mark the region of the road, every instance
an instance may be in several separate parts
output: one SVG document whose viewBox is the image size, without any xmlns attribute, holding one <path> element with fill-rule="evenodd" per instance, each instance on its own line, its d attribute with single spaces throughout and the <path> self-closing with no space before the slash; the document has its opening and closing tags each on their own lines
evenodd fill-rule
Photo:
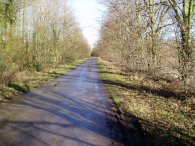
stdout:
<svg viewBox="0 0 195 146">
<path fill-rule="evenodd" d="M 21 97 L 20 101 L 15 102 L 8 106 L 4 107 L 0 110 L 0 120 L 7 118 L 7 121 L 1 124 L 0 131 L 0 146 L 73 146 L 110 146 L 114 145 L 117 146 L 124 145 L 123 138 L 119 127 L 114 115 L 111 103 L 111 101 L 106 94 L 100 80 L 96 62 L 96 58 L 92 58 L 79 67 L 68 73 L 27 93 Z"/>
</svg>

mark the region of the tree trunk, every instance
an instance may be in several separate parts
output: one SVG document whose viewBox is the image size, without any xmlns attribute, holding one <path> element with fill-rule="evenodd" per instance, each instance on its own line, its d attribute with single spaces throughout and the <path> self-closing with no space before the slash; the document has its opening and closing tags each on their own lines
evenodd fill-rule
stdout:
<svg viewBox="0 0 195 146">
<path fill-rule="evenodd" d="M 178 62 L 180 62 L 180 66 L 181 76 L 184 83 L 184 87 L 186 90 L 186 80 L 188 77 L 190 73 L 192 64 L 192 47 L 191 36 L 189 35 L 191 30 L 190 29 L 186 29 L 186 31 L 181 31 L 181 46 L 182 48 L 180 52 L 180 59 L 182 59 Z"/>
<path fill-rule="evenodd" d="M 5 3 L 4 17 L 4 27 L 2 33 L 2 48 L 4 49 L 6 46 L 6 42 L 7 28 L 7 15 L 9 6 L 10 5 Z"/>
</svg>

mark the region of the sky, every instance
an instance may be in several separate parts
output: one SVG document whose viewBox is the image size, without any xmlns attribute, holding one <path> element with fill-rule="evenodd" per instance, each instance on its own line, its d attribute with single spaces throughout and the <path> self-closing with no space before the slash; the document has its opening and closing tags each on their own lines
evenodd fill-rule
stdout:
<svg viewBox="0 0 195 146">
<path fill-rule="evenodd" d="M 77 20 L 79 23 L 85 37 L 87 39 L 90 46 L 93 47 L 98 39 L 99 35 L 100 25 L 100 21 L 103 15 L 103 13 L 105 10 L 105 8 L 100 4 L 99 3 L 100 0 L 69 0 L 69 4 L 73 10 L 74 14 L 75 15 Z"/>
</svg>

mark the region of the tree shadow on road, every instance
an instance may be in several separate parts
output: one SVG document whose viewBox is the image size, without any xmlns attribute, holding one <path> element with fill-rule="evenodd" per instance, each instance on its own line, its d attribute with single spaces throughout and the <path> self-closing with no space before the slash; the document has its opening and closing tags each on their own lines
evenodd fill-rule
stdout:
<svg viewBox="0 0 195 146">
<path fill-rule="evenodd" d="M 48 142 L 40 138 L 36 133 L 45 133 L 46 135 L 50 135 L 54 137 L 72 140 L 85 145 L 95 145 L 89 142 L 73 137 L 69 136 L 68 133 L 64 133 L 63 128 L 64 130 L 70 127 L 80 127 L 92 132 L 102 136 L 113 140 L 119 143 L 124 143 L 124 138 L 124 136 L 120 128 L 113 112 L 110 112 L 109 105 L 110 103 L 105 102 L 101 104 L 97 102 L 96 103 L 92 103 L 85 101 L 81 98 L 80 99 L 65 95 L 65 94 L 58 91 L 53 90 L 47 91 L 46 95 L 49 95 L 49 98 L 41 94 L 30 92 L 26 94 L 27 98 L 15 104 L 21 106 L 29 112 L 29 113 L 34 110 L 41 113 L 43 112 L 46 115 L 52 118 L 47 121 L 37 121 L 35 116 L 34 119 L 24 119 L 22 120 L 18 119 L 11 121 L 0 130 L 1 131 L 5 128 L 6 129 L 8 125 L 11 129 L 10 133 L 14 130 L 22 136 L 26 135 L 25 139 L 29 139 L 29 143 L 34 140 L 45 145 L 50 145 Z M 105 129 L 104 125 L 105 115 L 107 120 L 106 125 L 110 130 Z M 4 136 L 4 144 L 9 141 L 9 137 Z M 52 127 L 60 130 L 58 131 L 54 130 L 54 131 L 46 127 Z M 67 124 L 63 121 L 67 121 L 72 124 Z M 130 145 L 134 145 L 132 138 L 132 142 Z M 93 116 L 93 119 L 88 117 Z M 55 122 L 56 120 L 62 122 Z M 130 144 L 125 143 L 126 146 Z M 2 137 L 1 132 L 0 136 Z M 81 124 L 84 123 L 84 125 Z"/>
</svg>

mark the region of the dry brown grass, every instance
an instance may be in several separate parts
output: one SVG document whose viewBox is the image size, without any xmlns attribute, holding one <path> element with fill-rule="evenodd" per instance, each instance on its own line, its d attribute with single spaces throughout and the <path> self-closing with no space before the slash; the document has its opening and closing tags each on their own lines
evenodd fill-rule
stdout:
<svg viewBox="0 0 195 146">
<path fill-rule="evenodd" d="M 50 68 L 40 72 L 34 71 L 28 71 L 16 72 L 11 80 L 9 80 L 9 83 L 5 85 L 6 84 L 0 84 L 0 102 L 16 98 L 18 94 L 22 94 L 22 93 L 26 92 L 32 88 L 36 87 L 59 76 L 60 76 L 75 68 L 82 63 L 88 59 L 84 59 L 82 60 L 78 60 L 70 64 L 62 65 L 60 65 L 54 68 Z"/>
<path fill-rule="evenodd" d="M 151 74 L 134 72 L 133 71 L 127 74 L 120 72 L 120 69 L 116 69 L 116 66 L 104 61 L 99 60 L 99 65 L 102 78 L 105 85 L 108 91 L 111 95 L 115 103 L 120 110 L 126 117 L 131 116 L 135 117 L 141 125 L 145 135 L 148 145 L 158 145 L 162 146 L 169 145 L 193 145 L 193 138 L 195 135 L 195 129 L 194 131 L 195 124 L 194 120 L 195 116 L 195 94 L 193 90 L 187 94 L 182 91 L 181 83 L 177 81 L 167 80 L 160 78 L 153 77 Z"/>
</svg>

